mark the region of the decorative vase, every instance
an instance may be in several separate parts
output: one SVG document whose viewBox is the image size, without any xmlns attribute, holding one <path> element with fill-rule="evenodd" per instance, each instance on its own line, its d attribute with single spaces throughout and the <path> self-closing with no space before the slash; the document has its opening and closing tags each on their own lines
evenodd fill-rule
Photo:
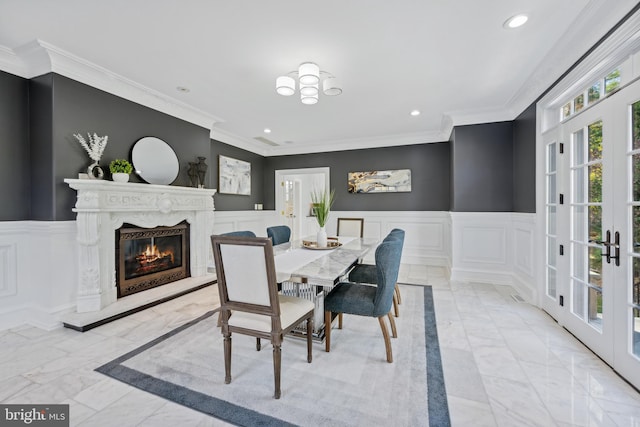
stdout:
<svg viewBox="0 0 640 427">
<path fill-rule="evenodd" d="M 317 234 L 317 246 L 320 247 L 326 247 L 327 245 L 327 234 L 324 226 L 321 226 Z"/>
<path fill-rule="evenodd" d="M 114 182 L 118 182 L 125 183 L 129 181 L 129 179 L 130 175 L 126 173 L 113 173 L 112 176 L 112 178 Z"/>
<path fill-rule="evenodd" d="M 90 165 L 87 169 L 87 171 L 89 178 L 94 179 L 103 179 L 104 175 L 104 173 L 103 169 L 99 166 L 98 161 L 96 161 Z"/>
<path fill-rule="evenodd" d="M 206 157 L 198 157 L 197 170 L 197 172 L 199 183 L 200 188 L 204 188 L 205 184 L 205 175 L 208 168 L 208 165 L 205 163 Z"/>
<path fill-rule="evenodd" d="M 193 162 L 188 162 L 189 166 L 189 167 L 187 172 L 190 180 L 190 185 L 193 187 L 197 188 L 199 179 L 198 178 L 198 173 L 197 164 Z"/>
</svg>

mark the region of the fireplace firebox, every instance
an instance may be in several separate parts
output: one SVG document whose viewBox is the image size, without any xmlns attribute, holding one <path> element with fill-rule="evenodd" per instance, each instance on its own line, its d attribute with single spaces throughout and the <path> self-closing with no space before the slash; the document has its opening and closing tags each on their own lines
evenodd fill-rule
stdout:
<svg viewBox="0 0 640 427">
<path fill-rule="evenodd" d="M 168 227 L 140 228 L 130 224 L 125 224 L 116 231 L 116 271 L 117 293 L 118 298 L 139 292 L 185 278 L 190 276 L 189 259 L 189 223 L 184 221 L 174 226 Z"/>
</svg>

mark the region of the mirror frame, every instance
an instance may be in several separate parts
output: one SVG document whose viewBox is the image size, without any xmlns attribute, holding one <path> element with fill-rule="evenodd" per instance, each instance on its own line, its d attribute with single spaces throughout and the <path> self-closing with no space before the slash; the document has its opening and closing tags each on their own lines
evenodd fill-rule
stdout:
<svg viewBox="0 0 640 427">
<path fill-rule="evenodd" d="M 179 172 L 179 160 L 173 148 L 160 138 L 154 137 L 144 137 L 136 141 L 132 149 L 131 156 L 135 172 L 141 179 L 150 184 L 169 185 L 175 181 Z"/>
</svg>

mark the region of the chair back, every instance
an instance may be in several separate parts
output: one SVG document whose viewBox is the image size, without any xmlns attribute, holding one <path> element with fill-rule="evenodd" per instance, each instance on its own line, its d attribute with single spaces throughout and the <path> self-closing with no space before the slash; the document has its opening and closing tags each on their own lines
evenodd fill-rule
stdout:
<svg viewBox="0 0 640 427">
<path fill-rule="evenodd" d="M 230 310 L 263 315 L 272 317 L 272 325 L 275 330 L 280 329 L 280 312 L 276 280 L 274 255 L 271 240 L 267 238 L 259 238 L 213 235 L 211 239 L 216 267 L 222 314 L 227 318 Z"/>
<path fill-rule="evenodd" d="M 251 231 L 245 230 L 241 231 L 236 231 L 220 234 L 223 236 L 228 236 L 247 237 L 256 237 L 255 233 Z"/>
<path fill-rule="evenodd" d="M 375 261 L 377 273 L 377 286 L 376 295 L 374 301 L 374 311 L 373 315 L 377 317 L 385 315 L 391 310 L 396 283 L 398 278 L 402 249 L 402 241 L 396 237 L 391 239 L 385 239 L 377 248 L 375 254 Z"/>
<path fill-rule="evenodd" d="M 278 226 L 267 227 L 267 235 L 272 241 L 272 245 L 278 245 L 284 243 L 289 242 L 291 235 L 291 230 L 288 226 L 284 225 Z"/>
<path fill-rule="evenodd" d="M 358 237 L 362 238 L 364 229 L 364 218 L 337 218 L 337 235 L 340 236 L 354 237 Z"/>
</svg>

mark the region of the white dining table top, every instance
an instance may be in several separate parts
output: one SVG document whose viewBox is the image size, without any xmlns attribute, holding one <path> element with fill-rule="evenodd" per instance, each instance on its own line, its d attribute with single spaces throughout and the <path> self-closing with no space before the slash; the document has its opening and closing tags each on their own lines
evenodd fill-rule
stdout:
<svg viewBox="0 0 640 427">
<path fill-rule="evenodd" d="M 326 286 L 332 286 L 336 280 L 346 273 L 351 266 L 366 255 L 369 251 L 377 246 L 379 239 L 371 238 L 338 237 L 338 241 L 342 244 L 339 248 L 322 250 L 305 248 L 301 239 L 274 246 L 274 253 L 277 281 L 281 282 L 300 277 L 307 278 L 309 283 Z M 304 240 L 315 240 L 314 236 Z"/>
</svg>

